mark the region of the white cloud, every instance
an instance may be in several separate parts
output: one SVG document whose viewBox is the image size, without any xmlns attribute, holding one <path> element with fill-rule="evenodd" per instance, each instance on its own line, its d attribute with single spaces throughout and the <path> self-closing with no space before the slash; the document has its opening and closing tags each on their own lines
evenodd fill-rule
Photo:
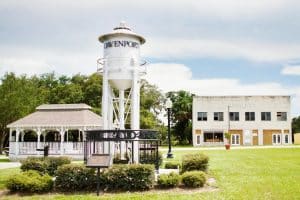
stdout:
<svg viewBox="0 0 300 200">
<path fill-rule="evenodd" d="M 150 64 L 147 68 L 148 73 L 145 78 L 151 83 L 157 85 L 163 92 L 183 90 L 189 91 L 194 94 L 199 95 L 214 95 L 218 96 L 223 95 L 286 95 L 292 95 L 292 116 L 300 115 L 300 86 L 296 87 L 286 88 L 280 84 L 275 82 L 271 82 L 251 84 L 243 84 L 237 79 L 204 79 L 198 80 L 192 79 L 192 73 L 190 69 L 186 66 L 181 64 L 163 63 L 158 63 L 154 64 Z"/>
<path fill-rule="evenodd" d="M 0 58 L 0 75 L 2 75 L 6 73 L 7 72 L 14 72 L 17 74 L 29 74 L 27 75 L 39 74 L 47 72 L 49 72 L 50 68 L 50 66 L 42 60 L 41 59 L 23 58 L 17 58 L 13 57 L 9 58 L 10 57 L 6 58 Z"/>
<path fill-rule="evenodd" d="M 300 73 L 300 65 L 288 65 L 286 66 L 282 69 L 281 74 L 286 75 L 298 75 L 299 77 Z"/>
<path fill-rule="evenodd" d="M 237 20 L 242 16 L 249 18 L 257 18 L 262 16 L 269 15 L 288 6 L 297 4 L 297 1 L 275 0 L 253 0 L 249 1 L 231 0 L 187 0 L 183 1 L 165 0 L 164 1 L 158 0 L 146 0 L 142 1 L 130 0 L 121 0 L 123 1 L 115 0 L 106 1 L 88 0 L 90 1 L 80 0 L 75 1 L 71 0 L 60 1 L 62 0 L 43 1 L 41 4 L 40 0 L 32 0 L 24 2 L 17 0 L 11 0 L 9 1 L 4 1 L 0 6 L 5 8 L 10 7 L 27 9 L 39 12 L 55 11 L 68 13 L 74 11 L 79 11 L 87 9 L 92 10 L 101 8 L 101 12 L 117 13 L 121 11 L 127 10 L 128 12 L 145 13 L 145 11 L 150 11 L 153 16 L 154 11 L 173 11 L 177 13 L 183 13 L 188 12 L 194 15 L 203 16 L 220 16 L 223 18 L 236 18 Z M 36 6 L 32 6 L 33 3 Z"/>
<path fill-rule="evenodd" d="M 143 54 L 150 57 L 159 58 L 194 58 L 208 57 L 223 58 L 241 58 L 250 60 L 255 61 L 280 61 L 294 59 L 299 57 L 300 47 L 300 43 L 299 45 L 268 43 L 260 43 L 252 41 L 233 41 L 227 40 L 205 39 L 188 39 L 156 38 L 150 38 L 148 42 L 143 49 Z"/>
<path fill-rule="evenodd" d="M 54 72 L 58 74 L 67 74 L 67 75 L 80 73 L 83 74 L 90 74 L 96 72 L 97 66 L 96 62 L 97 58 L 101 57 L 101 54 L 96 51 L 92 52 L 88 51 L 82 52 L 78 52 L 70 51 L 62 49 L 57 50 L 47 49 L 40 49 L 29 47 L 23 46 L 25 47 L 0 47 L 0 77 L 7 72 L 13 72 L 17 74 L 38 75 L 44 73 Z"/>
</svg>

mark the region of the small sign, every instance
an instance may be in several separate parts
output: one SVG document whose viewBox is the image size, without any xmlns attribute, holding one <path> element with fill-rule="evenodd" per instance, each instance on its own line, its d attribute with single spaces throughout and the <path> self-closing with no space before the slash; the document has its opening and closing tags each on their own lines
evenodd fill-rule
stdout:
<svg viewBox="0 0 300 200">
<path fill-rule="evenodd" d="M 258 136 L 258 134 L 256 133 L 251 134 L 254 136 Z"/>
<path fill-rule="evenodd" d="M 110 166 L 111 156 L 108 154 L 93 154 L 92 156 L 87 159 L 87 163 L 86 165 L 87 167 L 102 168 L 108 168 Z"/>
</svg>

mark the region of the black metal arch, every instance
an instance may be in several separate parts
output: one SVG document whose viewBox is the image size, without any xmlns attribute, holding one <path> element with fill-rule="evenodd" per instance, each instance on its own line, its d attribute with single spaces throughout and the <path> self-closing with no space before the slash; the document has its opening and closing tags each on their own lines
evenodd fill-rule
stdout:
<svg viewBox="0 0 300 200">
<path fill-rule="evenodd" d="M 114 145 L 114 156 L 113 158 L 115 163 L 133 163 L 134 145 L 138 145 L 139 149 L 139 162 L 147 164 L 154 164 L 158 170 L 159 160 L 158 149 L 159 141 L 157 131 L 151 130 L 135 130 L 127 129 L 123 130 L 116 129 L 112 130 L 90 130 L 86 131 L 86 138 L 84 144 L 84 160 L 86 164 L 88 158 L 94 154 L 111 154 L 110 150 L 112 145 Z M 120 146 L 122 141 L 125 146 L 125 150 L 126 158 L 125 160 L 120 158 L 121 150 Z M 109 152 L 105 152 L 104 148 L 105 144 L 108 145 Z"/>
</svg>

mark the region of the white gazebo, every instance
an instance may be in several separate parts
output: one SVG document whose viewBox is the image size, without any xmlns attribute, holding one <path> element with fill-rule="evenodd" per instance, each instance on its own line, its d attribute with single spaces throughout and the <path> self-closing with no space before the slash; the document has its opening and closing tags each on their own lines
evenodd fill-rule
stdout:
<svg viewBox="0 0 300 200">
<path fill-rule="evenodd" d="M 76 159 L 83 159 L 83 141 L 85 137 L 85 130 L 102 129 L 102 117 L 91 111 L 91 107 L 85 104 L 46 104 L 37 107 L 35 112 L 24 117 L 16 121 L 11 123 L 7 126 L 10 130 L 9 139 L 9 159 L 14 160 L 24 158 L 28 156 L 36 156 L 41 155 L 44 153 L 36 150 L 48 145 L 49 147 L 49 155 L 64 155 L 72 157 Z"/>
</svg>

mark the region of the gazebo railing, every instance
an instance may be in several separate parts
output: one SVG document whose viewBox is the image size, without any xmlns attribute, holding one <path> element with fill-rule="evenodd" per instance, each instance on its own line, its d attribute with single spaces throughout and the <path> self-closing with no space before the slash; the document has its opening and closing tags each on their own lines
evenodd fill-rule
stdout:
<svg viewBox="0 0 300 200">
<path fill-rule="evenodd" d="M 39 146 L 38 147 L 38 142 L 10 142 L 9 153 L 13 155 L 40 155 L 40 154 L 37 150 L 37 149 L 42 148 L 47 145 L 49 146 L 49 155 L 61 155 L 59 154 L 66 155 L 82 155 L 83 157 L 83 142 L 63 142 L 63 148 L 62 150 L 61 142 L 43 142 L 41 141 Z M 17 152 L 16 153 L 16 148 L 19 151 Z M 18 144 L 18 148 L 15 147 L 17 147 Z"/>
</svg>

